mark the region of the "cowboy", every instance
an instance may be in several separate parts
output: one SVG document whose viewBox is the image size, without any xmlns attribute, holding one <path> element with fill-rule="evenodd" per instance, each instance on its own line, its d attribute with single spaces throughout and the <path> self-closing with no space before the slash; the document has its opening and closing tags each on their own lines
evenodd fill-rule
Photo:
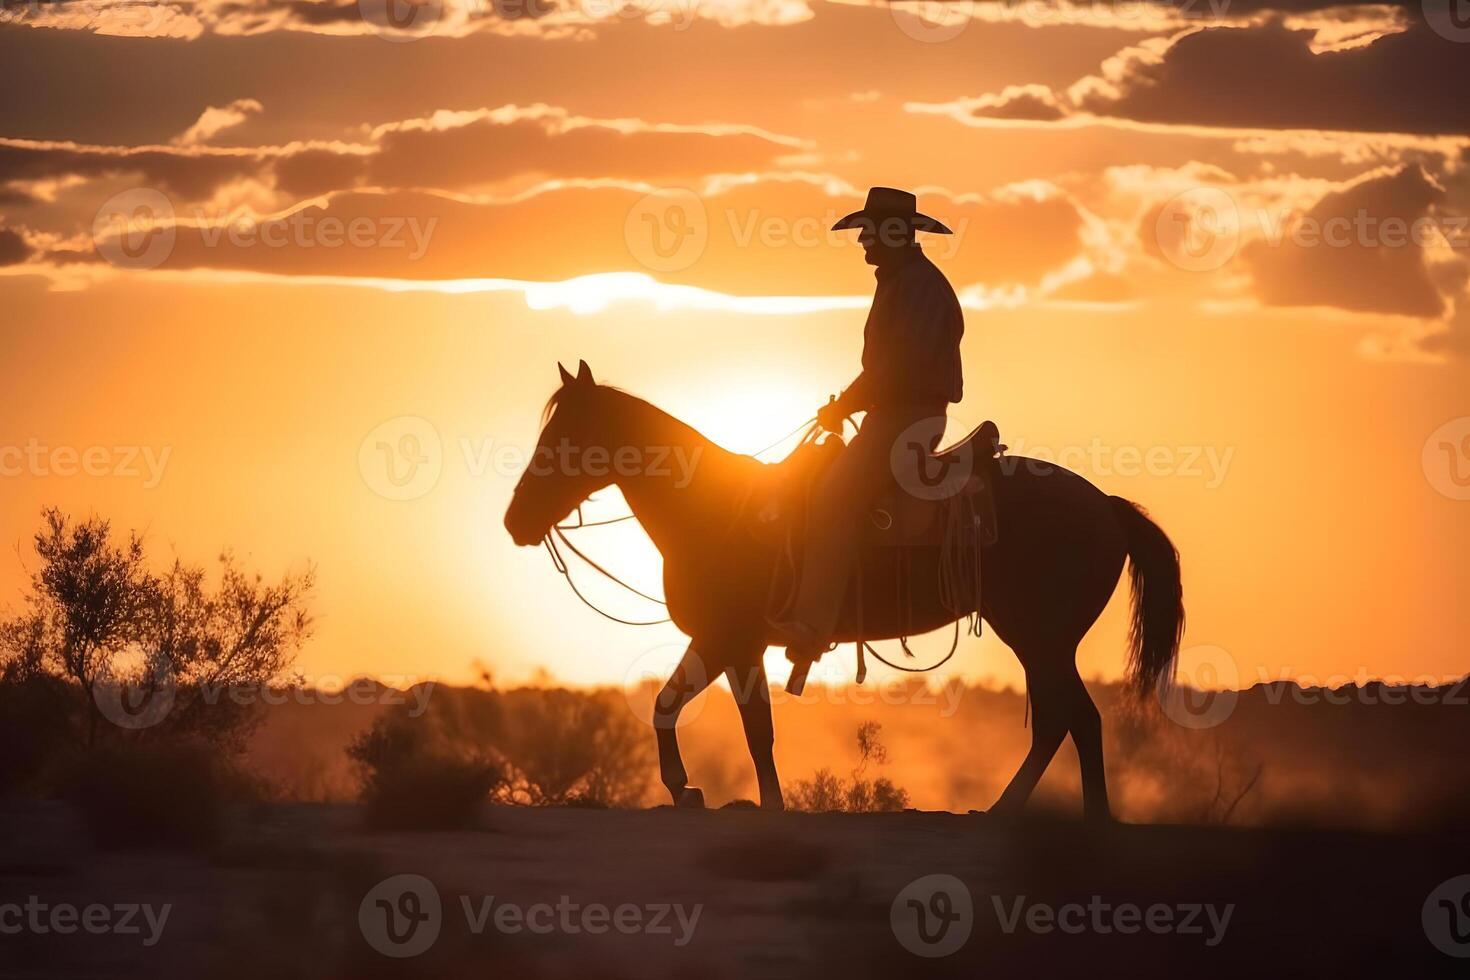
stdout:
<svg viewBox="0 0 1470 980">
<path fill-rule="evenodd" d="M 877 287 L 866 322 L 860 375 L 817 413 L 820 427 L 840 434 L 845 418 L 860 411 L 866 413 L 859 431 L 813 489 L 800 583 L 786 620 L 771 624 L 786 642 L 788 658 L 801 673 L 830 646 L 857 555 L 857 524 L 877 495 L 897 477 L 900 486 L 921 461 L 908 445 L 917 439 L 933 451 L 943 433 L 946 405 L 962 398 L 960 343 L 964 328 L 961 307 L 949 282 L 917 245 L 916 232 L 952 234 L 942 223 L 917 211 L 915 194 L 891 188 L 873 187 L 863 208 L 840 219 L 832 230 L 859 229 L 866 262 L 875 267 Z"/>
</svg>

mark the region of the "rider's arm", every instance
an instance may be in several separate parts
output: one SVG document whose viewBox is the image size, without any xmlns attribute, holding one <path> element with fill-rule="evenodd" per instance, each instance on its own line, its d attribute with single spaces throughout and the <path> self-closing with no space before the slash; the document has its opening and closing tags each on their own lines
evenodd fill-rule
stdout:
<svg viewBox="0 0 1470 980">
<path fill-rule="evenodd" d="M 850 415 L 857 412 L 869 410 L 873 402 L 872 394 L 873 382 L 870 372 L 864 370 L 838 397 L 837 403 L 841 410 L 843 415 Z"/>
</svg>

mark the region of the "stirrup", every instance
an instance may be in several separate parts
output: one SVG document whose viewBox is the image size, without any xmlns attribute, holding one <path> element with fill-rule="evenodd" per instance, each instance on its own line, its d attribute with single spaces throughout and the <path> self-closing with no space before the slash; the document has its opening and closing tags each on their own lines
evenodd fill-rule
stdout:
<svg viewBox="0 0 1470 980">
<path fill-rule="evenodd" d="M 794 664 L 789 678 L 786 685 L 786 693 L 798 698 L 802 695 L 809 671 L 814 661 L 810 660 L 805 660 Z"/>
</svg>

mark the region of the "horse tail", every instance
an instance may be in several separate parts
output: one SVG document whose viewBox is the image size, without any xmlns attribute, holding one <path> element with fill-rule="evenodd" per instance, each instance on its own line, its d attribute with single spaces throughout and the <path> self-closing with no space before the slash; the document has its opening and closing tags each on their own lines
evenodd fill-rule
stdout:
<svg viewBox="0 0 1470 980">
<path fill-rule="evenodd" d="M 1171 684 L 1185 620 L 1179 553 L 1165 533 L 1138 504 L 1113 495 L 1110 500 L 1126 536 L 1132 589 L 1127 676 L 1133 691 L 1142 694 L 1154 690 L 1160 683 Z"/>
</svg>

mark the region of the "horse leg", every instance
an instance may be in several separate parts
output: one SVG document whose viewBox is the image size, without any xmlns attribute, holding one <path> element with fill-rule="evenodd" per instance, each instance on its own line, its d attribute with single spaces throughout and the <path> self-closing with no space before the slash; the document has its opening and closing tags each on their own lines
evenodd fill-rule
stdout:
<svg viewBox="0 0 1470 980">
<path fill-rule="evenodd" d="M 1043 665 L 1027 670 L 1027 683 L 1032 705 L 1032 743 L 1028 754 L 1017 772 L 990 811 L 1000 815 L 1013 815 L 1023 807 L 1068 732 L 1069 718 L 1066 688 Z"/>
<path fill-rule="evenodd" d="M 703 794 L 699 789 L 687 786 L 687 775 L 680 753 L 677 736 L 678 718 L 684 707 L 709 685 L 712 677 L 701 656 L 691 643 L 678 665 L 655 699 L 653 717 L 658 747 L 661 780 L 669 791 L 675 805 L 696 808 L 703 808 Z"/>
<path fill-rule="evenodd" d="M 1108 822 L 1111 816 L 1103 759 L 1102 729 L 1100 715 L 1091 697 L 1076 670 L 1074 664 L 1066 683 L 1071 689 L 1071 712 L 1070 731 L 1078 754 L 1082 785 L 1085 819 L 1094 822 Z"/>
<path fill-rule="evenodd" d="M 739 707 L 743 727 L 758 779 L 760 804 L 763 809 L 779 811 L 784 809 L 784 802 L 773 756 L 774 735 L 769 688 L 763 662 L 758 651 L 755 664 L 726 668 L 726 675 Z"/>
</svg>

